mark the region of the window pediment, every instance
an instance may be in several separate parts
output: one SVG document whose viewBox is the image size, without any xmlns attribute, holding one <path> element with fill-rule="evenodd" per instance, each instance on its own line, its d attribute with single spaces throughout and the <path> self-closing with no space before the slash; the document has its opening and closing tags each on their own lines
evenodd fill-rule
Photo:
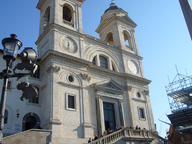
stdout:
<svg viewBox="0 0 192 144">
<path fill-rule="evenodd" d="M 96 83 L 92 84 L 94 87 L 96 91 L 100 91 L 106 93 L 118 95 L 122 95 L 124 92 L 124 90 L 122 86 L 121 86 L 113 80 L 107 80 L 109 81 L 105 81 L 100 83 Z"/>
</svg>

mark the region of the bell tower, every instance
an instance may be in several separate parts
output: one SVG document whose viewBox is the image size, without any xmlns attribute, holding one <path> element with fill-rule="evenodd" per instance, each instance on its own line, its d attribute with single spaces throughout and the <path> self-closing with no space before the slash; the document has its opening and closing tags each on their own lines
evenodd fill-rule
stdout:
<svg viewBox="0 0 192 144">
<path fill-rule="evenodd" d="M 73 30 L 78 32 L 82 32 L 82 17 L 81 6 L 84 1 L 85 0 L 39 0 L 37 7 L 40 11 L 40 28 L 39 32 L 40 36 L 51 24 L 57 24 L 57 25 L 72 29 Z"/>
<path fill-rule="evenodd" d="M 101 39 L 107 42 L 108 44 L 113 45 L 122 49 L 123 50 L 128 51 L 137 55 L 139 54 L 138 51 L 135 36 L 135 31 L 136 23 L 130 18 L 129 17 L 127 12 L 120 8 L 116 6 L 116 4 L 112 1 L 109 8 L 105 10 L 105 11 L 101 18 L 101 22 L 96 30 L 97 33 L 99 33 Z"/>
<path fill-rule="evenodd" d="M 80 43 L 79 33 L 83 33 L 82 22 L 82 12 L 81 7 L 84 0 L 39 0 L 37 7 L 40 11 L 40 18 L 39 35 L 38 39 L 36 43 L 37 44 L 39 57 L 42 57 L 47 52 L 50 50 L 67 54 L 68 55 L 72 55 L 76 57 L 80 57 L 81 53 L 80 47 L 79 43 Z"/>
<path fill-rule="evenodd" d="M 80 110 L 75 107 L 72 108 L 72 114 L 68 106 L 68 97 L 73 99 L 72 100 L 73 105 L 75 105 L 74 103 L 78 102 L 79 91 L 75 89 L 75 85 L 78 85 L 78 78 L 74 72 L 76 67 L 75 63 L 72 67 L 72 62 L 68 59 L 73 60 L 75 56 L 75 58 L 80 58 L 81 54 L 81 40 L 80 36 L 83 32 L 82 25 L 82 14 L 81 7 L 84 0 L 39 0 L 39 1 L 36 7 L 40 10 L 40 15 L 39 36 L 36 42 L 38 53 L 38 55 L 41 60 L 41 79 L 44 86 L 43 87 L 41 93 L 42 97 L 41 100 L 43 101 L 42 106 L 42 115 L 43 119 L 42 121 L 43 127 L 52 130 L 52 134 L 50 138 L 50 142 L 60 144 L 66 136 L 76 138 L 80 137 L 82 138 L 84 137 L 83 133 L 79 134 L 78 132 L 83 130 L 83 125 L 76 131 L 73 134 L 63 129 L 68 129 L 73 127 L 69 121 L 71 119 L 66 119 L 65 115 L 69 113 L 69 114 L 76 115 Z M 75 123 L 79 126 L 77 121 L 79 119 L 75 119 Z M 74 67 L 72 71 L 71 69 Z"/>
</svg>

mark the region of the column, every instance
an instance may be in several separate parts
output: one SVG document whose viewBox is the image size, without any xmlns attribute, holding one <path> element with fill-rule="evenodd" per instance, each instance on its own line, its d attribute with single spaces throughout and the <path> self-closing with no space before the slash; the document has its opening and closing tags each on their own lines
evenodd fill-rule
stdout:
<svg viewBox="0 0 192 144">
<path fill-rule="evenodd" d="M 119 106 L 120 116 L 121 126 L 125 127 L 123 126 L 125 126 L 124 113 L 123 104 L 123 100 L 119 100 L 118 102 Z"/>
<path fill-rule="evenodd" d="M 94 133 L 93 135 L 93 128 L 94 128 L 92 124 L 91 123 L 91 118 L 90 103 L 89 95 L 88 90 L 88 86 L 87 82 L 91 79 L 88 74 L 84 73 L 81 73 L 82 81 L 82 88 L 83 86 L 82 93 L 82 100 L 83 104 L 82 102 L 83 109 L 82 107 L 83 115 L 83 122 L 84 134 L 84 138 L 88 138 L 93 137 Z"/>
</svg>

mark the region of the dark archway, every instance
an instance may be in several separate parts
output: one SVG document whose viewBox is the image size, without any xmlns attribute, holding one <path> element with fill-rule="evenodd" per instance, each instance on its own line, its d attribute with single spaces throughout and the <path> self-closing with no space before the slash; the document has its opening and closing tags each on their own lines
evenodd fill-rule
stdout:
<svg viewBox="0 0 192 144">
<path fill-rule="evenodd" d="M 37 114 L 33 113 L 27 113 L 24 117 L 23 119 L 22 130 L 23 131 L 31 129 L 38 125 L 40 125 L 40 120 Z"/>
</svg>

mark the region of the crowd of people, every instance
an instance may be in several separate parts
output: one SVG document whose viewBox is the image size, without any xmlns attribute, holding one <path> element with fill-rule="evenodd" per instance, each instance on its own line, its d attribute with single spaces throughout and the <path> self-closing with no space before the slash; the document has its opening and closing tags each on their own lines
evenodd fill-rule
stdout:
<svg viewBox="0 0 192 144">
<path fill-rule="evenodd" d="M 108 128 L 108 129 L 104 131 L 103 135 L 101 135 L 101 137 L 105 136 L 119 130 L 123 128 L 121 126 L 120 128 L 116 127 L 114 131 L 112 129 Z M 89 138 L 88 143 L 92 143 L 90 142 L 97 140 L 98 138 L 97 134 L 93 139 Z"/>
</svg>

